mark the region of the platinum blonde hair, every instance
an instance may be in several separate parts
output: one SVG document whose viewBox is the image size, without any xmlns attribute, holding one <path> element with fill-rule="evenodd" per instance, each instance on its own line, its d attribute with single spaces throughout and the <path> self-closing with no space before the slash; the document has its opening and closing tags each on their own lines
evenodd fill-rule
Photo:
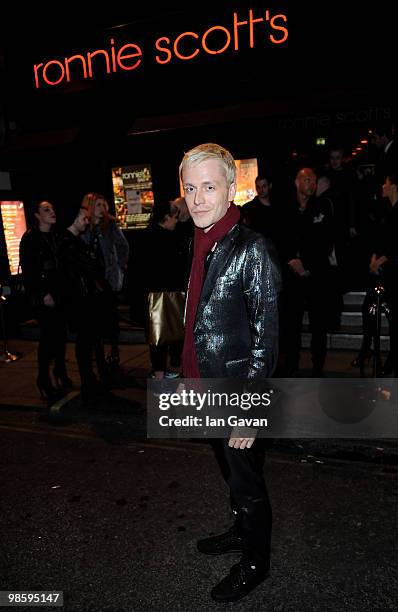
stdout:
<svg viewBox="0 0 398 612">
<path fill-rule="evenodd" d="M 181 180 L 182 180 L 185 167 L 198 164 L 209 159 L 214 159 L 219 161 L 225 172 L 228 188 L 232 183 L 236 182 L 236 177 L 237 171 L 234 159 L 229 151 L 217 144 L 211 143 L 207 143 L 196 146 L 185 154 L 179 167 L 179 172 Z"/>
</svg>

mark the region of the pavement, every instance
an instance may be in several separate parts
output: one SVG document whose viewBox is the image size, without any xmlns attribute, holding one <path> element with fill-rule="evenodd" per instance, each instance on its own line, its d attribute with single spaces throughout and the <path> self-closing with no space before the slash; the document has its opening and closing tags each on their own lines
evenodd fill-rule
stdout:
<svg viewBox="0 0 398 612">
<path fill-rule="evenodd" d="M 146 388 L 150 365 L 149 352 L 146 344 L 120 344 L 120 370 L 110 375 L 111 396 L 102 401 L 99 401 L 87 408 L 82 406 L 79 393 L 79 377 L 74 355 L 74 343 L 67 343 L 67 365 L 68 373 L 74 384 L 74 388 L 68 396 L 52 407 L 50 417 L 53 426 L 72 426 L 76 423 L 82 424 L 95 418 L 103 422 L 110 438 L 125 440 L 146 440 Z M 30 412 L 42 424 L 44 420 L 48 420 L 46 403 L 41 399 L 35 383 L 37 374 L 36 365 L 37 340 L 16 338 L 9 341 L 9 351 L 23 355 L 20 359 L 11 363 L 0 363 L 0 420 L 5 413 L 13 414 L 13 419 L 23 421 L 22 413 Z M 398 439 L 361 439 L 273 440 L 273 444 L 282 452 L 297 455 L 304 461 L 307 456 L 309 461 L 318 456 L 393 464 L 398 464 Z M 325 377 L 358 377 L 358 370 L 350 365 L 355 353 L 342 350 L 329 350 L 325 370 Z M 309 351 L 305 350 L 302 353 L 300 376 L 310 376 L 311 364 Z"/>
</svg>

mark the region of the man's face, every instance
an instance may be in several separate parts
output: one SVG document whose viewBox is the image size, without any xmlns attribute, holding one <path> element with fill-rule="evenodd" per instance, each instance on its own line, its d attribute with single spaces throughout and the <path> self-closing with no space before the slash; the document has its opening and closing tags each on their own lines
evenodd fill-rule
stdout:
<svg viewBox="0 0 398 612">
<path fill-rule="evenodd" d="M 305 168 L 300 170 L 296 178 L 295 182 L 298 192 L 304 196 L 309 197 L 315 194 L 317 183 L 317 179 L 315 174 L 313 170 L 309 168 Z"/>
<path fill-rule="evenodd" d="M 393 185 L 389 177 L 386 177 L 385 181 L 382 188 L 382 197 L 391 198 L 393 189 Z"/>
<path fill-rule="evenodd" d="M 183 171 L 182 180 L 185 192 L 185 199 L 194 223 L 196 227 L 204 229 L 209 229 L 226 214 L 229 204 L 234 198 L 236 191 L 236 186 L 235 182 L 228 186 L 225 171 L 223 167 L 219 161 L 215 159 L 209 159 L 198 163 L 186 166 Z"/>
<path fill-rule="evenodd" d="M 84 208 L 81 208 L 77 217 L 74 223 L 74 225 L 78 231 L 79 233 L 83 233 L 89 223 L 88 210 Z"/>
<path fill-rule="evenodd" d="M 342 166 L 343 156 L 343 152 L 340 150 L 331 150 L 329 156 L 330 166 L 334 169 L 338 169 Z"/>
<path fill-rule="evenodd" d="M 267 198 L 269 194 L 270 186 L 267 180 L 268 179 L 260 179 L 255 182 L 255 184 L 256 190 L 259 197 L 262 197 Z"/>
</svg>

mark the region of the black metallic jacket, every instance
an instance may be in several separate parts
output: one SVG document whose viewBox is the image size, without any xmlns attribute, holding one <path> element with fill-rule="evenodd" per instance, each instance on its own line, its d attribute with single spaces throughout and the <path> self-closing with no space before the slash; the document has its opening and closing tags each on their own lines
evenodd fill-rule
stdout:
<svg viewBox="0 0 398 612">
<path fill-rule="evenodd" d="M 277 302 L 280 280 L 279 270 L 275 261 L 271 258 L 265 238 L 244 226 L 237 223 L 217 245 L 210 259 L 198 307 L 194 329 L 195 343 L 201 378 L 214 378 L 235 377 L 253 379 L 266 378 L 271 376 L 276 364 L 278 350 L 278 319 Z"/>
</svg>

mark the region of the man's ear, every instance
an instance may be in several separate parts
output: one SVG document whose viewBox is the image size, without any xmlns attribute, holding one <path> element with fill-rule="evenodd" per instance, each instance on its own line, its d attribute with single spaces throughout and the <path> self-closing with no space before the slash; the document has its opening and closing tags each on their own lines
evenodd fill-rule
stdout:
<svg viewBox="0 0 398 612">
<path fill-rule="evenodd" d="M 40 220 L 40 215 L 36 212 L 35 211 L 34 215 L 37 220 Z"/>
<path fill-rule="evenodd" d="M 237 186 L 235 182 L 232 182 L 229 188 L 228 194 L 228 198 L 229 202 L 231 202 L 233 201 L 236 194 Z"/>
</svg>

